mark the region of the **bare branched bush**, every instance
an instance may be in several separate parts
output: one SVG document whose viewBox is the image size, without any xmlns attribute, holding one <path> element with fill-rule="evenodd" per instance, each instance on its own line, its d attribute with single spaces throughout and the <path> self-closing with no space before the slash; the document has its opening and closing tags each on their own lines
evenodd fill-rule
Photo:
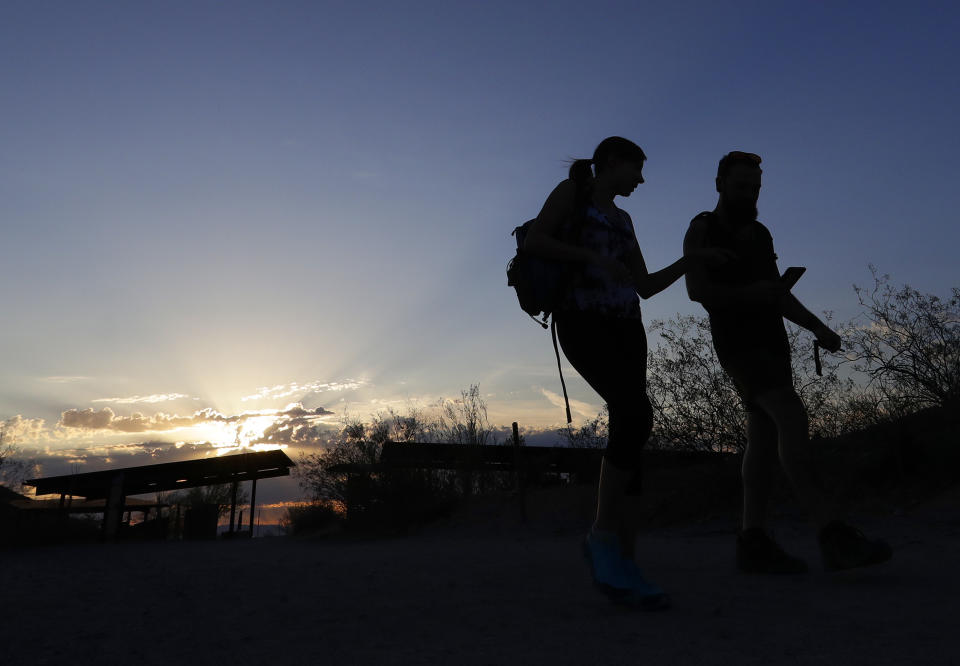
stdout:
<svg viewBox="0 0 960 666">
<path fill-rule="evenodd" d="M 604 405 L 596 417 L 576 428 L 569 424 L 565 427 L 558 430 L 558 434 L 565 445 L 574 448 L 590 448 L 603 449 L 607 445 L 609 433 L 609 414 L 607 405 Z"/>
<path fill-rule="evenodd" d="M 849 323 L 844 333 L 849 342 L 849 358 L 858 370 L 866 374 L 884 409 L 893 416 L 913 412 L 926 407 L 956 405 L 960 400 L 960 289 L 954 287 L 946 300 L 931 294 L 924 294 L 906 284 L 894 288 L 888 275 L 878 273 L 875 267 L 870 266 L 873 282 L 872 288 L 854 287 L 863 310 L 862 315 Z"/>
<path fill-rule="evenodd" d="M 489 422 L 486 405 L 480 394 L 479 385 L 471 385 L 468 389 L 462 390 L 460 400 L 441 400 L 438 406 L 438 415 L 433 426 L 434 435 L 437 441 L 459 444 L 484 445 L 500 445 L 496 430 Z"/>
<path fill-rule="evenodd" d="M 298 461 L 295 471 L 300 488 L 314 500 L 334 501 L 349 505 L 348 496 L 351 484 L 348 473 L 334 471 L 334 468 L 346 465 L 362 466 L 373 466 L 378 462 L 383 443 L 390 438 L 390 422 L 378 415 L 370 425 L 356 419 L 345 416 L 341 428 L 322 451 L 303 455 Z"/>
<path fill-rule="evenodd" d="M 856 381 L 847 370 L 848 362 L 844 357 L 827 354 L 821 350 L 822 376 L 817 375 L 814 348 L 815 336 L 808 331 L 791 325 L 786 326 L 791 352 L 791 361 L 794 387 L 807 408 L 810 434 L 815 437 L 835 437 L 873 424 L 881 418 L 875 393 L 868 387 Z M 825 316 L 828 324 L 832 318 L 828 312 Z"/>
<path fill-rule="evenodd" d="M 318 500 L 308 502 L 303 502 L 287 506 L 280 520 L 280 526 L 284 533 L 292 536 L 326 531 L 335 526 L 343 520 L 345 513 L 345 508 L 337 502 Z"/>
<path fill-rule="evenodd" d="M 486 405 L 480 393 L 479 385 L 474 384 L 462 391 L 459 399 L 450 400 L 446 399 L 440 401 L 437 406 L 437 415 L 432 427 L 436 441 L 460 445 L 498 445 L 506 443 L 500 440 L 497 431 L 489 422 Z M 459 484 L 459 493 L 465 496 L 497 489 L 503 485 L 501 475 L 494 473 L 464 469 L 457 471 L 455 475 Z"/>
<path fill-rule="evenodd" d="M 794 386 L 808 409 L 811 436 L 832 438 L 929 407 L 943 407 L 960 403 L 960 289 L 954 288 L 949 299 L 921 293 L 907 285 L 895 288 L 871 266 L 875 285 L 869 290 L 854 286 L 864 313 L 838 328 L 847 351 L 844 355 L 822 354 L 822 375 L 817 375 L 814 357 L 814 336 L 807 331 L 787 324 Z M 660 342 L 650 353 L 647 381 L 649 396 L 654 408 L 654 430 L 651 442 L 653 447 L 713 451 L 742 450 L 746 443 L 745 414 L 733 382 L 720 365 L 713 348 L 708 317 L 681 316 L 665 321 L 652 321 L 650 331 L 659 335 Z M 606 444 L 608 415 L 604 412 L 578 428 L 568 427 L 557 432 L 569 446 L 603 448 Z"/>
<path fill-rule="evenodd" d="M 216 505 L 218 517 L 222 518 L 229 513 L 233 498 L 231 483 L 193 487 L 186 490 L 169 493 L 165 498 L 165 502 L 172 505 L 178 504 L 184 507 L 201 507 L 205 505 Z M 242 485 L 238 485 L 236 500 L 237 507 L 241 507 L 249 503 L 249 495 Z"/>
<path fill-rule="evenodd" d="M 441 442 L 456 445 L 495 445 L 500 443 L 496 430 L 489 423 L 486 406 L 477 386 L 473 385 L 456 400 L 442 400 L 436 406 L 437 414 L 429 419 L 422 410 L 412 409 L 403 415 L 391 409 L 374 415 L 369 423 L 347 418 L 323 451 L 301 457 L 296 471 L 301 489 L 315 501 L 335 501 L 345 505 L 349 522 L 405 527 L 406 523 L 426 520 L 446 511 L 457 497 L 498 486 L 501 482 L 491 474 L 463 471 L 421 469 L 401 470 L 384 470 L 377 467 L 384 442 Z"/>
<path fill-rule="evenodd" d="M 5 429 L 0 425 L 0 485 L 14 491 L 21 491 L 24 487 L 23 482 L 37 473 L 37 466 L 31 461 L 20 457 L 21 452 L 10 439 Z"/>
<path fill-rule="evenodd" d="M 651 353 L 648 374 L 648 393 L 654 408 L 654 447 L 712 451 L 742 450 L 746 443 L 745 412 L 733 382 L 721 366 L 714 352 L 708 317 L 680 316 L 667 321 L 654 321 L 650 329 L 660 335 L 661 342 Z M 814 335 L 789 324 L 787 330 L 791 353 L 794 387 L 806 405 L 810 421 L 810 431 L 814 436 L 833 437 L 878 421 L 878 400 L 875 394 L 842 372 L 845 362 L 843 358 L 824 355 L 822 359 L 822 376 L 817 374 L 814 356 Z"/>
<path fill-rule="evenodd" d="M 708 319 L 704 317 L 680 316 L 667 321 L 655 320 L 649 328 L 660 336 L 662 342 L 650 353 L 648 371 L 648 392 L 654 411 L 654 434 L 653 443 L 656 447 L 712 451 L 742 449 L 746 441 L 743 407 L 732 381 L 720 365 L 714 351 Z"/>
</svg>

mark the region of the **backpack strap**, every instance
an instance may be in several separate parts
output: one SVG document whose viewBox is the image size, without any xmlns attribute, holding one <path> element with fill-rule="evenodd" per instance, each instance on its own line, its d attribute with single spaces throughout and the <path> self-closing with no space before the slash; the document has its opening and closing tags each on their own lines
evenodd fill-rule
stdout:
<svg viewBox="0 0 960 666">
<path fill-rule="evenodd" d="M 551 326 L 550 324 L 552 340 L 556 355 L 558 365 L 558 369 L 565 402 L 567 424 L 572 422 L 568 396 L 563 377 L 560 357 L 556 332 L 555 318 L 551 318 Z"/>
</svg>

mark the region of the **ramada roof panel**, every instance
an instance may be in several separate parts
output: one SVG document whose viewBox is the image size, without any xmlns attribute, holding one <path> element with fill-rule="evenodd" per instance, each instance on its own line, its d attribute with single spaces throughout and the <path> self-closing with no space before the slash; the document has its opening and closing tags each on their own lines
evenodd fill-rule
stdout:
<svg viewBox="0 0 960 666">
<path fill-rule="evenodd" d="M 115 480 L 122 474 L 122 491 L 124 495 L 134 495 L 255 479 L 289 475 L 289 468 L 295 465 L 282 450 L 274 450 L 184 461 L 114 469 L 28 480 L 24 484 L 36 487 L 36 495 L 64 494 L 92 499 L 106 499 Z"/>
</svg>

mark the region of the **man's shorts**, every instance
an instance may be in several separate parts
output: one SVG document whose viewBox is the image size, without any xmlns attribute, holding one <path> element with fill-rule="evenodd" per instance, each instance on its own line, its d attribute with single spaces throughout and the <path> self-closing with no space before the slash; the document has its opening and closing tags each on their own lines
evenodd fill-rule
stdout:
<svg viewBox="0 0 960 666">
<path fill-rule="evenodd" d="M 726 354 L 719 357 L 721 365 L 731 378 L 747 411 L 754 411 L 759 408 L 755 401 L 756 396 L 776 389 L 793 388 L 792 371 L 790 357 L 782 353 L 761 348 L 737 354 Z"/>
</svg>

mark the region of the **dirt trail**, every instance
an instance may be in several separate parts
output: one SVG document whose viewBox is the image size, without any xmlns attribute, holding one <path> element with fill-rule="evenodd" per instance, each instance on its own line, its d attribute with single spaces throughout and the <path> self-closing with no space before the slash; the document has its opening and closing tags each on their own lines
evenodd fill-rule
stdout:
<svg viewBox="0 0 960 666">
<path fill-rule="evenodd" d="M 593 589 L 579 551 L 582 498 L 563 504 L 556 495 L 532 507 L 532 523 L 521 526 L 508 503 L 479 506 L 408 537 L 383 539 L 259 539 L 255 541 L 67 546 L 0 551 L 0 589 L 7 613 L 0 632 L 0 662 L 7 666 L 46 664 L 182 663 L 279 664 L 723 664 L 960 664 L 957 615 L 960 586 L 960 502 L 952 498 L 896 516 L 860 518 L 865 532 L 885 536 L 895 548 L 895 561 L 871 570 L 826 575 L 820 570 L 811 529 L 797 519 L 780 516 L 774 527 L 784 546 L 812 562 L 813 574 L 774 578 L 738 575 L 733 569 L 732 521 L 722 518 L 686 526 L 652 529 L 642 535 L 640 559 L 646 571 L 672 595 L 676 607 L 665 613 L 643 614 L 611 605 Z"/>
</svg>

